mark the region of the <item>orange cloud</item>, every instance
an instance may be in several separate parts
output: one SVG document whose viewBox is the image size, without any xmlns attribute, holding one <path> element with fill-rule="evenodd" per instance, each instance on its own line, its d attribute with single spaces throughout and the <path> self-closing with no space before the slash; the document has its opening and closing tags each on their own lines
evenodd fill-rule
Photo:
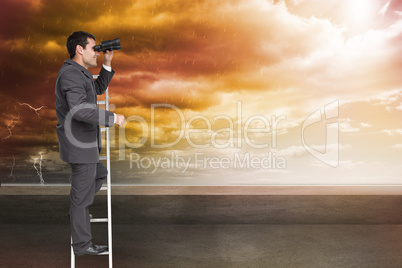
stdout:
<svg viewBox="0 0 402 268">
<path fill-rule="evenodd" d="M 55 138 L 54 87 L 57 71 L 68 56 L 65 48 L 66 36 L 79 29 L 96 34 L 97 42 L 120 37 L 122 50 L 116 51 L 113 63 L 116 74 L 110 85 L 111 102 L 117 106 L 115 111 L 127 115 L 140 115 L 149 123 L 151 104 L 167 103 L 179 108 L 188 116 L 201 113 L 210 119 L 219 114 L 224 114 L 243 125 L 251 115 L 287 115 L 281 126 L 281 149 L 300 148 L 300 126 L 304 119 L 314 111 L 337 98 L 348 113 L 340 116 L 343 129 L 341 140 L 350 150 L 343 152 L 347 158 L 343 163 L 357 163 L 361 159 L 368 163 L 371 157 L 354 152 L 354 148 L 364 148 L 365 143 L 375 143 L 370 137 L 352 138 L 370 132 L 377 132 L 384 136 L 383 129 L 397 129 L 400 112 L 400 95 L 396 95 L 386 103 L 373 100 L 385 92 L 400 92 L 402 87 L 400 78 L 402 34 L 401 4 L 396 1 L 378 1 L 372 1 L 365 17 L 356 21 L 350 1 L 315 1 L 303 0 L 268 1 L 262 0 L 182 1 L 95 1 L 5 0 L 0 13 L 0 51 L 2 58 L 0 64 L 1 104 L 2 124 L 0 129 L 2 137 L 9 134 L 7 126 L 12 118 L 19 115 L 20 123 L 13 127 L 14 136 L 3 145 L 6 150 L 43 147 L 57 150 L 57 142 Z M 155 125 L 158 142 L 174 139 L 179 127 L 175 113 L 161 113 Z M 47 106 L 40 121 L 34 112 L 18 106 L 18 102 L 28 102 L 34 107 Z M 134 139 L 140 138 L 141 127 L 134 125 L 128 128 L 128 135 Z M 185 151 L 188 155 L 194 151 L 184 142 L 169 150 Z M 238 101 L 242 103 L 243 119 L 237 117 L 236 109 Z M 214 122 L 213 131 L 227 126 L 221 122 Z M 211 137 L 205 133 L 196 138 L 203 143 Z M 298 159 L 295 165 L 299 167 L 311 162 Z M 390 148 L 401 141 L 393 140 L 385 147 Z M 227 133 L 222 133 L 217 139 L 228 140 Z M 255 136 L 255 141 L 263 141 L 265 137 Z M 319 143 L 320 132 L 312 139 Z M 218 149 L 207 154 L 220 154 Z M 244 152 L 250 148 L 234 148 Z M 362 122 L 371 126 L 362 128 Z M 156 156 L 162 152 L 150 152 Z M 97 73 L 99 66 L 91 71 Z M 151 148 L 143 147 L 142 152 Z"/>
</svg>

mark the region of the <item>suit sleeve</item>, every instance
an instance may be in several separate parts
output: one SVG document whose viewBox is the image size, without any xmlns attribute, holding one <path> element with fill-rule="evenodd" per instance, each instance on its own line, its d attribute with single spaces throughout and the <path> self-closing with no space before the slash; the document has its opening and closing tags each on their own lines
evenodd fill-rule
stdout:
<svg viewBox="0 0 402 268">
<path fill-rule="evenodd" d="M 95 104 L 87 102 L 87 95 L 86 90 L 81 77 L 84 75 L 78 70 L 72 67 L 72 69 L 64 73 L 60 80 L 61 87 L 64 92 L 72 117 L 76 120 L 84 122 L 95 125 L 105 126 L 109 127 L 114 125 L 114 115 L 112 112 L 101 109 Z"/>
<path fill-rule="evenodd" d="M 102 67 L 101 69 L 98 77 L 95 81 L 95 90 L 97 94 L 97 95 L 101 95 L 104 93 L 108 86 L 111 80 L 114 75 L 114 71 L 113 69 L 111 73 Z"/>
</svg>

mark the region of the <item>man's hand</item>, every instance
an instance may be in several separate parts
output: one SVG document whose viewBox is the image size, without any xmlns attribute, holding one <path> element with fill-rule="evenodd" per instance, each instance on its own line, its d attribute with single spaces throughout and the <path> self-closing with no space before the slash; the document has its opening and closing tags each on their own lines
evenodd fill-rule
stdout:
<svg viewBox="0 0 402 268">
<path fill-rule="evenodd" d="M 112 51 L 106 50 L 108 51 L 103 52 L 104 59 L 103 64 L 107 65 L 105 66 L 110 66 L 111 68 L 111 63 L 113 56 L 113 51 Z"/>
<path fill-rule="evenodd" d="M 120 127 L 124 126 L 125 122 L 125 119 L 123 115 L 119 114 L 115 114 L 116 116 L 116 124 L 120 126 Z"/>
</svg>

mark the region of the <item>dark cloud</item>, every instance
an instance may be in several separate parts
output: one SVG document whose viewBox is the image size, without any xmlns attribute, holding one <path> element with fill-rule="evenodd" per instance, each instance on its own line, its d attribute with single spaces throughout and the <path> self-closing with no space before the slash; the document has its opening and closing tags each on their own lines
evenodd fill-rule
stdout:
<svg viewBox="0 0 402 268">
<path fill-rule="evenodd" d="M 290 108 L 299 113 L 301 103 L 351 94 L 359 98 L 364 98 L 382 90 L 391 90 L 400 87 L 401 47 L 401 35 L 388 32 L 390 26 L 400 20 L 401 3 L 393 0 L 382 17 L 377 11 L 389 1 L 376 1 L 374 5 L 375 17 L 364 29 L 377 30 L 378 38 L 373 38 L 368 35 L 353 39 L 355 34 L 366 33 L 360 29 L 342 33 L 345 22 L 345 9 L 352 1 L 210 1 L 206 0 L 190 1 L 185 0 L 173 1 L 111 0 L 100 1 L 4 0 L 0 12 L 0 83 L 1 87 L 0 96 L 0 149 L 6 154 L 3 159 L 7 165 L 0 165 L 2 174 L 8 174 L 13 152 L 21 169 L 23 162 L 32 166 L 32 156 L 42 151 L 53 158 L 45 160 L 48 167 L 60 165 L 56 160 L 58 142 L 55 132 L 56 118 L 54 110 L 54 86 L 57 73 L 67 56 L 65 45 L 66 39 L 73 31 L 82 30 L 95 34 L 98 42 L 109 39 L 121 38 L 122 51 L 116 51 L 113 63 L 116 74 L 111 84 L 111 102 L 116 105 L 116 112 L 141 114 L 148 121 L 150 105 L 157 103 L 168 103 L 191 113 L 200 113 L 212 107 L 220 111 L 238 98 L 256 108 L 254 112 L 259 113 L 258 108 Z M 175 137 L 177 116 L 163 112 L 157 122 L 162 134 L 157 138 Z M 35 108 L 47 106 L 37 114 L 27 106 L 19 103 L 28 103 Z M 399 110 L 394 107 L 390 122 L 397 120 L 396 115 L 400 116 Z M 362 112 L 379 103 L 360 105 Z M 126 135 L 136 138 L 140 130 L 136 129 Z M 381 119 L 369 121 L 367 117 L 361 117 L 364 121 L 373 125 Z M 95 74 L 100 70 L 99 66 L 90 70 Z M 48 170 L 50 175 L 64 170 Z M 382 109 L 381 116 L 387 115 Z M 292 93 L 280 93 L 287 90 Z M 33 177 L 32 167 L 29 171 Z"/>
</svg>

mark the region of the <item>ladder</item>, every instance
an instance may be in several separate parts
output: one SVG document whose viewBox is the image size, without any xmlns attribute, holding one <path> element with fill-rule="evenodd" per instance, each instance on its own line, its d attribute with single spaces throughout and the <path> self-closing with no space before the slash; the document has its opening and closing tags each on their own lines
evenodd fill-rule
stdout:
<svg viewBox="0 0 402 268">
<path fill-rule="evenodd" d="M 94 218 L 89 221 L 92 223 L 101 223 L 108 222 L 108 246 L 109 268 L 113 268 L 112 249 L 112 226 L 111 203 L 111 182 L 110 159 L 110 135 L 108 127 L 101 127 L 101 133 L 106 131 L 106 156 L 99 156 L 100 161 L 106 161 L 106 167 L 108 171 L 106 185 L 101 187 L 100 191 L 107 191 L 107 218 Z M 105 100 L 97 101 L 97 105 L 106 105 L 105 110 L 109 110 L 109 102 L 108 87 L 105 92 Z M 71 268 L 75 268 L 75 256 L 72 245 L 71 245 Z M 98 78 L 98 75 L 93 75 L 94 79 Z M 72 244 L 72 237 L 71 239 L 71 244 Z"/>
</svg>

